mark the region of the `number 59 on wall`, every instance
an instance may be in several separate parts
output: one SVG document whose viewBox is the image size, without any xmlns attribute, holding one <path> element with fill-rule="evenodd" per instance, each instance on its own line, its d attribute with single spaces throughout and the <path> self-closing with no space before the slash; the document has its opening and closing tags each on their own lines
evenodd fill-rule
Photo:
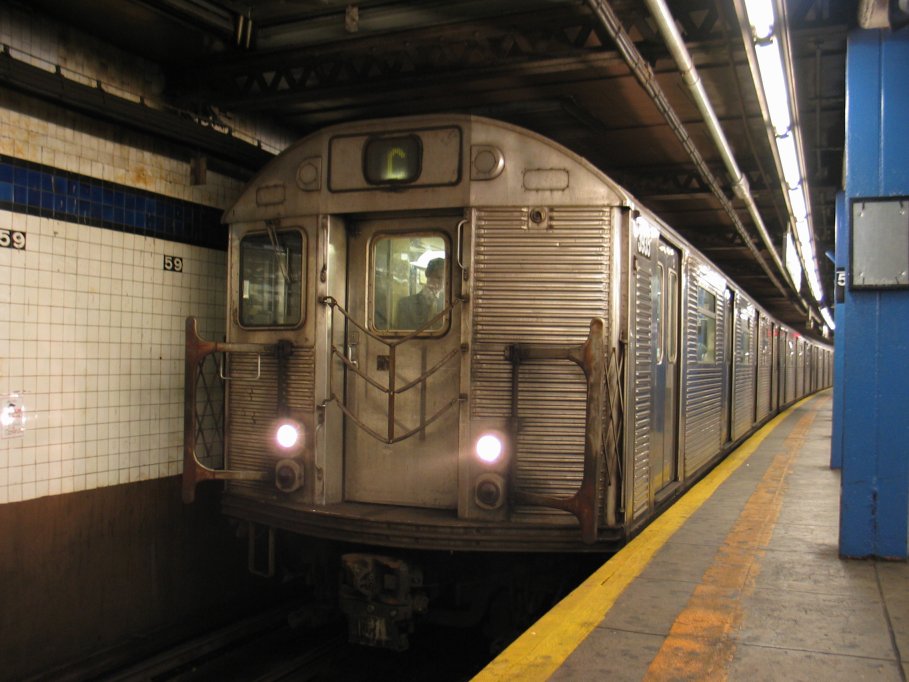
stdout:
<svg viewBox="0 0 909 682">
<path fill-rule="evenodd" d="M 163 268 L 166 271 L 183 272 L 183 260 L 181 257 L 164 255 Z"/>
<path fill-rule="evenodd" d="M 26 233 L 21 231 L 6 229 L 0 229 L 0 247 L 17 249 L 18 250 L 25 250 L 26 246 Z"/>
</svg>

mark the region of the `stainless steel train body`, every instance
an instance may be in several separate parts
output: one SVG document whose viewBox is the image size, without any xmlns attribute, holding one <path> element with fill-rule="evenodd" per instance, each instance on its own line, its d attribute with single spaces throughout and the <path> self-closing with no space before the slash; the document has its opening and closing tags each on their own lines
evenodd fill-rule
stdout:
<svg viewBox="0 0 909 682">
<path fill-rule="evenodd" d="M 204 342 L 187 322 L 187 391 L 184 496 L 190 500 L 200 479 L 228 479 L 222 500 L 225 513 L 265 528 L 388 547 L 484 551 L 592 551 L 624 542 L 739 441 L 786 404 L 831 383 L 832 350 L 778 323 L 678 234 L 587 161 L 539 135 L 493 120 L 467 116 L 427 116 L 345 124 L 308 136 L 277 157 L 251 182 L 225 217 L 230 226 L 227 342 Z M 222 382 L 205 367 L 209 357 L 217 358 L 224 388 L 223 424 L 220 398 L 203 400 L 203 386 L 216 389 Z M 431 311 L 420 323 L 408 317 L 406 302 L 420 298 Z"/>
</svg>

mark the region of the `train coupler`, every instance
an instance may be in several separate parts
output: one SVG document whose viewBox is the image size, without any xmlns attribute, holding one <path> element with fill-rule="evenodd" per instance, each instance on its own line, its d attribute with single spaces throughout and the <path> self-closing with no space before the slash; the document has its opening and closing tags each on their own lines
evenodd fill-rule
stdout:
<svg viewBox="0 0 909 682">
<path fill-rule="evenodd" d="M 347 554 L 342 557 L 342 573 L 340 591 L 340 606 L 348 620 L 349 642 L 357 644 L 400 651 L 406 650 L 409 645 L 408 635 L 413 632 L 415 616 L 425 613 L 428 606 L 428 598 L 423 590 L 422 571 L 399 559 L 369 554 Z"/>
</svg>

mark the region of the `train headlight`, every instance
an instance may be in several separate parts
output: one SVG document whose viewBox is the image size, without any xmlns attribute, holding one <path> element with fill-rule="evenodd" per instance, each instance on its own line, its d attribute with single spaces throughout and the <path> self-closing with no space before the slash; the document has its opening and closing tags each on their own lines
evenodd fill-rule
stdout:
<svg viewBox="0 0 909 682">
<path fill-rule="evenodd" d="M 302 424 L 292 419 L 280 419 L 274 423 L 272 433 L 275 453 L 281 457 L 294 457 L 300 454 L 303 450 L 305 438 L 305 432 Z"/>
<path fill-rule="evenodd" d="M 475 453 L 478 459 L 487 464 L 494 464 L 501 460 L 504 453 L 504 445 L 502 437 L 495 433 L 487 433 L 480 436 L 475 443 Z"/>
<path fill-rule="evenodd" d="M 286 450 L 294 448 L 300 440 L 301 433 L 297 425 L 289 423 L 284 423 L 279 425 L 276 431 L 275 436 L 277 444 Z"/>
</svg>

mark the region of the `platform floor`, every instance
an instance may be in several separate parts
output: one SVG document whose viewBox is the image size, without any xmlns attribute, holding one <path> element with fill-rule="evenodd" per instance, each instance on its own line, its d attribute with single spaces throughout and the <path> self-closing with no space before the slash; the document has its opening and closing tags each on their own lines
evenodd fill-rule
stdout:
<svg viewBox="0 0 909 682">
<path fill-rule="evenodd" d="M 474 679 L 479 680 L 889 680 L 906 682 L 909 669 L 909 563 L 840 559 L 838 555 L 839 473 L 830 469 L 831 395 L 828 391 L 801 402 L 766 425 L 654 523 L 518 639 Z"/>
</svg>

